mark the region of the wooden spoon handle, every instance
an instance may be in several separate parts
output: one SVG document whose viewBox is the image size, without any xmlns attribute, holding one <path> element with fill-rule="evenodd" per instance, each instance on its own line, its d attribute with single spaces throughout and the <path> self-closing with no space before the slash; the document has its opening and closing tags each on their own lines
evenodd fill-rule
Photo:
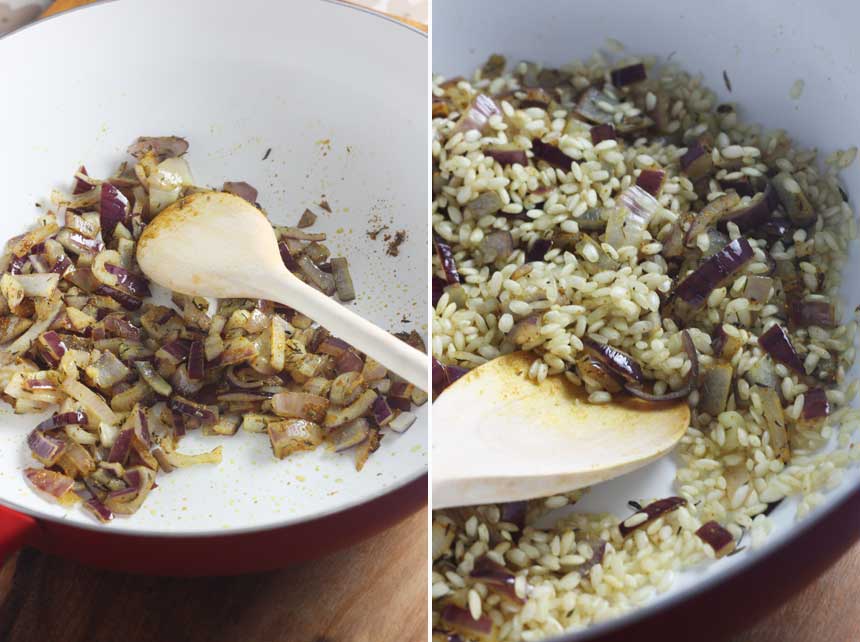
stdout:
<svg viewBox="0 0 860 642">
<path fill-rule="evenodd" d="M 263 283 L 256 284 L 257 289 L 262 290 L 261 297 L 288 305 L 316 321 L 335 336 L 345 341 L 424 391 L 428 391 L 428 359 L 426 355 L 348 309 L 290 274 L 286 273 L 280 278 L 265 279 Z"/>
</svg>

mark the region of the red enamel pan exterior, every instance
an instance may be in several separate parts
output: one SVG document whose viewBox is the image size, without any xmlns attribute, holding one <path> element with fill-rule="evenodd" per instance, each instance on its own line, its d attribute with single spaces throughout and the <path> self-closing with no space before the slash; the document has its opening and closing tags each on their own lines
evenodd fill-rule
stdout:
<svg viewBox="0 0 860 642">
<path fill-rule="evenodd" d="M 92 530 L 66 525 L 62 521 L 42 520 L 0 506 L 0 554 L 3 558 L 23 546 L 29 546 L 86 564 L 113 570 L 152 575 L 189 576 L 234 575 L 282 568 L 293 563 L 316 558 L 358 542 L 392 526 L 424 506 L 427 500 L 427 479 L 426 474 L 392 492 L 359 506 L 314 520 L 285 527 L 220 536 L 185 537 L 137 536 L 113 532 L 108 529 Z"/>
</svg>

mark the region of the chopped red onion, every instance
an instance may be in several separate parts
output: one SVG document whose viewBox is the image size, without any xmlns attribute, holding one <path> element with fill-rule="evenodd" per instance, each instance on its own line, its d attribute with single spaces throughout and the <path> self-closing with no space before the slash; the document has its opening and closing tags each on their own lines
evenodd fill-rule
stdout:
<svg viewBox="0 0 860 642">
<path fill-rule="evenodd" d="M 526 262 L 543 261 L 546 254 L 553 247 L 553 242 L 551 239 L 539 238 L 534 240 L 526 255 Z"/>
<path fill-rule="evenodd" d="M 567 172 L 571 171 L 571 165 L 575 160 L 564 153 L 557 146 L 544 142 L 537 137 L 532 140 L 532 148 L 535 158 L 545 161 L 552 166 Z"/>
<path fill-rule="evenodd" d="M 599 361 L 611 372 L 626 381 L 636 383 L 642 383 L 645 379 L 638 363 L 626 353 L 609 345 L 600 343 L 588 337 L 584 337 L 583 342 L 585 351 Z"/>
<path fill-rule="evenodd" d="M 381 427 L 389 423 L 394 418 L 394 414 L 391 408 L 383 396 L 378 396 L 375 400 L 372 406 L 372 414 L 377 426 Z"/>
<path fill-rule="evenodd" d="M 49 331 L 40 335 L 37 341 L 37 346 L 39 353 L 51 367 L 57 367 L 66 351 L 66 346 L 55 331 Z"/>
<path fill-rule="evenodd" d="M 82 164 L 78 170 L 75 179 L 72 193 L 75 195 L 79 195 L 89 191 L 95 188 L 96 184 L 87 179 L 88 174 L 86 168 Z"/>
<path fill-rule="evenodd" d="M 757 228 L 771 221 L 772 215 L 778 204 L 775 191 L 769 182 L 763 192 L 755 195 L 747 206 L 740 210 L 734 210 L 722 216 L 717 223 L 719 229 L 725 230 L 730 222 L 735 224 L 742 232 Z"/>
<path fill-rule="evenodd" d="M 278 245 L 282 261 L 289 271 L 295 273 L 300 272 L 300 268 L 299 265 L 285 241 L 281 240 Z"/>
<path fill-rule="evenodd" d="M 681 169 L 693 182 L 708 175 L 713 170 L 713 162 L 711 154 L 710 146 L 705 144 L 701 141 L 696 141 L 689 146 L 687 150 L 681 157 L 679 162 Z"/>
<path fill-rule="evenodd" d="M 666 179 L 666 172 L 661 169 L 643 169 L 637 178 L 636 185 L 656 198 L 660 194 Z"/>
<path fill-rule="evenodd" d="M 37 489 L 50 495 L 57 499 L 63 499 L 66 494 L 71 491 L 74 485 L 74 479 L 66 475 L 47 469 L 26 468 L 24 472 L 25 476 Z"/>
<path fill-rule="evenodd" d="M 258 190 L 245 181 L 238 182 L 228 181 L 223 183 L 222 191 L 236 195 L 252 204 L 256 204 L 258 196 Z"/>
<path fill-rule="evenodd" d="M 71 424 L 85 425 L 88 424 L 88 416 L 82 411 L 71 411 L 57 414 L 38 424 L 34 430 L 43 431 L 53 430 Z"/>
<path fill-rule="evenodd" d="M 338 297 L 342 301 L 350 301 L 355 299 L 355 291 L 352 279 L 349 270 L 348 262 L 346 258 L 335 257 L 330 260 L 333 276 Z"/>
<path fill-rule="evenodd" d="M 476 636 L 480 639 L 491 634 L 493 627 L 493 623 L 488 615 L 483 614 L 477 620 L 473 619 L 469 610 L 461 608 L 453 604 L 448 604 L 443 607 L 440 616 L 442 623 L 461 633 L 470 636 Z"/>
<path fill-rule="evenodd" d="M 184 155 L 187 151 L 189 147 L 188 142 L 183 138 L 175 136 L 149 137 L 143 136 L 137 138 L 133 144 L 128 147 L 127 152 L 136 158 L 140 159 L 150 152 L 154 153 L 159 161 Z"/>
<path fill-rule="evenodd" d="M 487 156 L 491 157 L 503 167 L 517 164 L 524 166 L 528 166 L 528 157 L 526 152 L 513 144 L 501 144 L 487 148 L 484 152 Z"/>
<path fill-rule="evenodd" d="M 641 63 L 634 64 L 610 71 L 610 77 L 613 85 L 617 87 L 623 87 L 643 81 L 647 79 L 646 67 Z"/>
<path fill-rule="evenodd" d="M 752 248 L 747 240 L 742 237 L 731 242 L 703 263 L 677 286 L 675 293 L 681 300 L 696 308 L 704 304 L 711 292 L 745 266 L 752 258 L 754 254 Z"/>
<path fill-rule="evenodd" d="M 456 126 L 456 131 L 464 133 L 471 130 L 483 131 L 487 125 L 491 117 L 495 115 L 502 115 L 501 109 L 495 100 L 483 94 L 477 94 L 473 100 L 470 106 L 461 117 Z"/>
<path fill-rule="evenodd" d="M 104 266 L 107 272 L 117 277 L 117 284 L 121 286 L 131 295 L 141 298 L 151 296 L 148 279 L 141 275 L 132 273 L 120 266 L 114 265 L 106 262 Z"/>
<path fill-rule="evenodd" d="M 34 457 L 41 463 L 46 466 L 51 466 L 55 465 L 64 452 L 66 447 L 65 442 L 45 433 L 38 429 L 35 429 L 28 434 L 27 443 Z"/>
<path fill-rule="evenodd" d="M 101 187 L 100 208 L 100 223 L 102 236 L 106 241 L 111 239 L 116 226 L 121 223 L 125 223 L 128 217 L 129 211 L 129 203 L 125 196 L 115 187 L 109 183 L 102 183 Z"/>
<path fill-rule="evenodd" d="M 695 534 L 713 549 L 718 559 L 731 552 L 735 547 L 735 542 L 731 533 L 725 528 L 715 521 L 709 521 L 700 527 Z"/>
<path fill-rule="evenodd" d="M 124 465 L 131 448 L 132 439 L 134 435 L 133 428 L 120 431 L 107 457 L 107 462 L 116 462 Z"/>
<path fill-rule="evenodd" d="M 820 388 L 813 388 L 808 390 L 804 394 L 804 402 L 801 415 L 802 423 L 809 424 L 817 424 L 823 421 L 830 413 L 830 405 L 826 395 L 825 391 Z"/>
<path fill-rule="evenodd" d="M 166 401 L 170 409 L 187 416 L 199 419 L 205 423 L 213 423 L 217 420 L 217 416 L 212 410 L 201 404 L 196 403 L 188 399 L 179 396 L 175 396 Z"/>
<path fill-rule="evenodd" d="M 475 560 L 470 577 L 483 583 L 493 592 L 505 599 L 520 604 L 525 604 L 525 599 L 517 595 L 515 588 L 516 575 L 485 555 Z"/>
<path fill-rule="evenodd" d="M 127 310 L 136 310 L 140 308 L 142 304 L 142 300 L 132 295 L 112 287 L 102 284 L 95 289 L 95 293 L 109 297 L 115 300 Z M 78 274 L 79 270 L 74 274 Z"/>
<path fill-rule="evenodd" d="M 350 349 L 342 351 L 340 355 L 336 357 L 335 363 L 335 367 L 338 373 L 341 374 L 348 372 L 359 372 L 363 369 L 364 363 L 359 355 Z"/>
<path fill-rule="evenodd" d="M 596 145 L 605 140 L 617 140 L 617 134 L 614 125 L 607 123 L 591 126 L 590 132 L 592 143 Z"/>
<path fill-rule="evenodd" d="M 769 354 L 772 358 L 781 363 L 798 374 L 805 375 L 803 364 L 790 340 L 786 331 L 778 324 L 774 324 L 765 332 L 759 337 L 758 342 L 762 349 Z"/>
<path fill-rule="evenodd" d="M 98 498 L 92 497 L 84 502 L 84 508 L 88 510 L 92 514 L 102 523 L 106 523 L 113 519 L 114 515 Z"/>
<path fill-rule="evenodd" d="M 453 253 L 449 245 L 442 240 L 440 236 L 433 234 L 433 241 L 436 254 L 444 271 L 448 284 L 459 284 L 461 280 L 453 257 Z"/>
<path fill-rule="evenodd" d="M 638 511 L 619 524 L 619 529 L 622 537 L 626 537 L 631 533 L 637 529 L 648 524 L 663 515 L 673 511 L 686 504 L 686 500 L 680 497 L 668 497 L 668 498 L 657 500 Z"/>
<path fill-rule="evenodd" d="M 817 326 L 823 328 L 834 328 L 837 326 L 835 313 L 835 306 L 830 302 L 819 300 L 814 300 L 800 301 L 794 300 L 789 303 L 788 310 L 789 319 L 792 324 L 797 327 L 803 328 L 811 326 Z"/>
<path fill-rule="evenodd" d="M 202 341 L 196 340 L 191 342 L 189 349 L 187 367 L 189 380 L 201 380 L 204 376 L 205 367 L 203 345 Z"/>
</svg>

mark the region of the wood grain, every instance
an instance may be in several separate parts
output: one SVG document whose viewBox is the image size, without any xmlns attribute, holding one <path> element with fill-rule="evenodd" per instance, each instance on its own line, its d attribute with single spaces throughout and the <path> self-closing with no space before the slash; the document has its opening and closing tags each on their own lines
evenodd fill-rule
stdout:
<svg viewBox="0 0 860 642">
<path fill-rule="evenodd" d="M 427 512 L 426 508 L 385 533 L 359 545 L 317 561 L 276 572 L 229 578 L 176 579 L 135 576 L 93 569 L 27 549 L 19 555 L 12 588 L 0 610 L 0 640 L 7 642 L 146 642 L 182 640 L 186 642 L 414 642 L 427 641 L 428 604 L 427 585 Z"/>
<path fill-rule="evenodd" d="M 734 637 L 731 642 L 852 642 L 860 639 L 860 602 L 857 598 L 858 578 L 860 574 L 860 543 L 851 549 L 832 567 L 811 585 L 744 633 Z M 798 559 L 797 564 L 803 564 L 803 559 Z"/>
</svg>

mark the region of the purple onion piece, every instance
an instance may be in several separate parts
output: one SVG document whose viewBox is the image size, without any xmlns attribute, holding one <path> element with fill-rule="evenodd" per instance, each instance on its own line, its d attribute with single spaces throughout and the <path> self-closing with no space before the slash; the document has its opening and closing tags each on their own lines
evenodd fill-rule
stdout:
<svg viewBox="0 0 860 642">
<path fill-rule="evenodd" d="M 682 300 L 695 308 L 704 304 L 711 292 L 738 271 L 751 260 L 754 254 L 752 248 L 747 240 L 742 237 L 729 243 L 699 266 L 676 287 L 675 294 Z"/>
<path fill-rule="evenodd" d="M 129 213 L 129 203 L 125 196 L 115 187 L 109 183 L 103 183 L 101 187 L 100 208 L 100 221 L 102 236 L 105 240 L 110 240 L 117 225 L 126 221 Z"/>
<path fill-rule="evenodd" d="M 92 190 L 95 186 L 95 184 L 80 177 L 76 176 L 74 181 L 73 192 L 74 195 L 79 195 Z M 81 174 L 88 177 L 87 169 L 83 165 L 78 168 L 77 174 Z"/>
<path fill-rule="evenodd" d="M 50 273 L 56 273 L 62 275 L 72 266 L 72 261 L 65 255 L 61 255 L 56 261 L 50 268 Z"/>
<path fill-rule="evenodd" d="M 141 339 L 142 330 L 129 321 L 116 315 L 112 314 L 104 318 L 105 331 L 112 336 L 136 341 Z"/>
<path fill-rule="evenodd" d="M 595 566 L 602 563 L 607 547 L 607 542 L 602 539 L 597 539 L 597 540 L 589 543 L 592 550 L 592 556 L 581 565 L 576 568 L 577 572 L 579 572 L 581 576 L 585 576 Z"/>
<path fill-rule="evenodd" d="M 83 506 L 101 522 L 106 523 L 113 519 L 114 515 L 98 498 L 92 497 L 84 502 Z"/>
<path fill-rule="evenodd" d="M 543 261 L 546 254 L 552 247 L 553 243 L 552 239 L 544 239 L 537 239 L 533 242 L 526 255 L 526 262 Z"/>
<path fill-rule="evenodd" d="M 617 132 L 612 124 L 599 124 L 591 127 L 590 132 L 592 143 L 596 145 L 605 140 L 617 140 Z"/>
<path fill-rule="evenodd" d="M 188 362 L 187 366 L 189 379 L 194 380 L 200 380 L 204 378 L 205 365 L 203 344 L 202 341 L 196 340 L 191 342 L 188 354 Z"/>
<path fill-rule="evenodd" d="M 492 158 L 503 166 L 507 166 L 517 164 L 524 166 L 528 165 L 528 157 L 526 152 L 512 144 L 505 145 L 496 145 L 485 150 L 484 153 L 488 156 Z"/>
<path fill-rule="evenodd" d="M 146 411 L 142 408 L 138 408 L 137 417 L 134 429 L 135 434 L 140 441 L 148 447 L 151 445 L 151 434 L 149 430 L 148 421 Z"/>
<path fill-rule="evenodd" d="M 9 273 L 16 275 L 22 273 L 24 267 L 28 260 L 27 255 L 22 257 L 14 257 L 10 263 L 8 269 Z"/>
<path fill-rule="evenodd" d="M 663 515 L 673 511 L 686 504 L 686 500 L 680 497 L 668 497 L 668 498 L 657 500 L 638 511 L 618 525 L 622 537 L 625 537 L 637 529 L 643 527 Z M 646 515 L 643 522 L 639 515 Z M 633 525 L 625 525 L 631 522 Z"/>
<path fill-rule="evenodd" d="M 236 195 L 252 204 L 256 204 L 258 196 L 258 190 L 246 182 L 242 181 L 241 182 L 227 181 L 222 185 L 222 191 Z"/>
<path fill-rule="evenodd" d="M 689 146 L 687 150 L 681 157 L 679 162 L 681 170 L 685 174 L 693 181 L 702 178 L 711 172 L 713 165 L 710 148 L 700 141 L 696 141 Z"/>
<path fill-rule="evenodd" d="M 734 223 L 742 232 L 760 227 L 769 221 L 778 204 L 775 191 L 769 182 L 764 192 L 755 196 L 747 207 L 728 213 L 717 222 L 718 229 L 725 231 L 729 222 Z"/>
<path fill-rule="evenodd" d="M 102 284 L 95 289 L 96 294 L 107 296 L 115 300 L 124 308 L 128 310 L 136 310 L 140 308 L 142 304 L 142 300 L 132 295 L 112 287 Z"/>
<path fill-rule="evenodd" d="M 808 301 L 800 301 L 794 300 L 789 303 L 788 310 L 789 319 L 792 325 L 803 328 L 811 326 L 818 326 L 824 328 L 836 328 L 835 307 L 832 303 L 820 300 Z"/>
<path fill-rule="evenodd" d="M 626 353 L 606 344 L 602 344 L 587 337 L 583 339 L 585 351 L 600 362 L 611 372 L 628 382 L 641 383 L 644 381 L 644 376 L 638 363 Z"/>
<path fill-rule="evenodd" d="M 434 274 L 432 277 L 432 305 L 435 307 L 444 292 L 445 287 L 447 286 L 447 282 Z"/>
<path fill-rule="evenodd" d="M 661 169 L 643 169 L 637 178 L 636 185 L 656 198 L 661 191 L 666 178 L 666 172 Z"/>
<path fill-rule="evenodd" d="M 538 138 L 532 139 L 532 148 L 535 158 L 542 160 L 553 166 L 566 172 L 570 171 L 574 159 L 562 152 L 557 146 L 546 143 Z"/>
<path fill-rule="evenodd" d="M 453 257 L 453 253 L 449 245 L 442 240 L 439 236 L 434 234 L 433 241 L 436 254 L 444 271 L 448 284 L 459 284 L 461 280 Z"/>
<path fill-rule="evenodd" d="M 377 396 L 372 406 L 371 411 L 377 426 L 384 426 L 393 419 L 394 413 L 384 397 L 380 396 Z"/>
<path fill-rule="evenodd" d="M 769 354 L 772 358 L 781 363 L 798 374 L 805 375 L 803 364 L 800 359 L 785 330 L 779 324 L 775 324 L 759 337 L 758 342 L 762 349 Z"/>
<path fill-rule="evenodd" d="M 142 275 L 132 273 L 120 266 L 114 265 L 109 263 L 105 263 L 105 270 L 109 273 L 117 277 L 117 283 L 125 289 L 130 294 L 140 298 L 151 296 L 148 280 Z"/>
<path fill-rule="evenodd" d="M 187 141 L 183 138 L 175 136 L 169 136 L 153 137 L 143 136 L 137 138 L 134 143 L 128 147 L 127 152 L 131 155 L 139 159 L 144 157 L 147 153 L 152 152 L 155 154 L 159 161 L 169 158 L 181 156 L 187 152 L 189 145 Z"/>
<path fill-rule="evenodd" d="M 639 63 L 612 70 L 609 74 L 613 85 L 617 87 L 623 87 L 643 81 L 647 79 L 647 73 L 644 64 Z"/>
<path fill-rule="evenodd" d="M 187 358 L 190 350 L 190 344 L 188 341 L 180 339 L 176 339 L 160 347 L 163 350 L 173 357 L 178 363 Z"/>
<path fill-rule="evenodd" d="M 284 264 L 290 272 L 296 273 L 300 272 L 300 267 L 285 241 L 281 240 L 278 244 L 278 246 L 282 260 Z"/>
<path fill-rule="evenodd" d="M 133 429 L 124 429 L 118 434 L 110 451 L 107 460 L 109 462 L 116 462 L 124 465 L 131 448 L 132 438 L 135 435 Z"/>
<path fill-rule="evenodd" d="M 391 385 L 388 395 L 388 404 L 392 407 L 404 411 L 409 411 L 411 407 L 411 396 L 413 385 L 400 381 L 394 381 Z"/>
<path fill-rule="evenodd" d="M 338 373 L 341 374 L 348 372 L 360 372 L 363 368 L 364 364 L 360 356 L 350 349 L 344 351 L 335 359 L 335 367 Z"/>
<path fill-rule="evenodd" d="M 515 584 L 516 576 L 508 569 L 487 557 L 483 556 L 475 561 L 473 569 L 470 574 L 470 577 L 484 583 L 493 592 L 510 601 L 521 604 L 525 603 L 525 600 L 517 595 L 515 588 Z"/>
<path fill-rule="evenodd" d="M 66 351 L 66 346 L 58 334 L 54 331 L 49 331 L 40 335 L 37 344 L 37 348 L 40 355 L 53 367 L 57 367 Z"/>
<path fill-rule="evenodd" d="M 214 413 L 204 406 L 178 396 L 176 396 L 168 400 L 168 408 L 184 415 L 196 418 L 208 423 L 214 423 L 217 419 Z"/>
<path fill-rule="evenodd" d="M 48 419 L 38 424 L 35 428 L 35 430 L 45 431 L 52 430 L 71 424 L 86 425 L 88 422 L 88 416 L 82 411 L 72 411 L 54 415 Z"/>
<path fill-rule="evenodd" d="M 719 559 L 733 550 L 735 546 L 734 539 L 730 532 L 716 521 L 709 521 L 700 527 L 695 534 L 713 549 Z"/>
<path fill-rule="evenodd" d="M 332 336 L 326 336 L 318 346 L 317 352 L 337 358 L 341 356 L 344 352 L 352 350 L 349 344 L 342 340 Z"/>
<path fill-rule="evenodd" d="M 516 501 L 503 503 L 498 505 L 500 510 L 500 521 L 513 524 L 517 526 L 521 531 L 525 526 L 527 507 L 527 501 Z"/>
<path fill-rule="evenodd" d="M 53 466 L 59 460 L 66 448 L 66 444 L 61 440 L 46 434 L 39 429 L 35 429 L 28 434 L 27 443 L 34 457 L 46 466 Z"/>
<path fill-rule="evenodd" d="M 825 391 L 819 388 L 812 388 L 804 393 L 804 402 L 801 417 L 804 423 L 818 423 L 824 420 L 830 413 L 830 405 L 826 395 Z"/>
<path fill-rule="evenodd" d="M 453 604 L 448 604 L 443 607 L 440 616 L 442 623 L 458 631 L 467 635 L 478 636 L 480 639 L 491 634 L 493 627 L 492 621 L 486 614 L 482 614 L 477 620 L 473 619 L 469 610 L 458 607 Z"/>
</svg>

